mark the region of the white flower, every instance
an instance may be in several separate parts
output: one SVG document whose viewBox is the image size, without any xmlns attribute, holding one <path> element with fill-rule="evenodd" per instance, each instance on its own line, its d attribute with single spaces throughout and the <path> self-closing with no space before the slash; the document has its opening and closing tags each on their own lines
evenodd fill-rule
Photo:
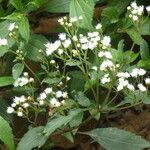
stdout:
<svg viewBox="0 0 150 150">
<path fill-rule="evenodd" d="M 47 97 L 46 92 L 45 94 L 44 92 L 40 94 L 40 99 L 43 100 Z"/>
<path fill-rule="evenodd" d="M 75 35 L 72 37 L 73 41 L 78 41 L 78 39 L 76 35 Z"/>
<path fill-rule="evenodd" d="M 63 44 L 64 48 L 68 48 L 70 46 L 71 42 L 71 41 L 72 40 L 68 39 L 64 41 Z"/>
<path fill-rule="evenodd" d="M 61 33 L 57 36 L 59 36 L 59 39 L 63 41 L 66 40 L 66 33 Z"/>
<path fill-rule="evenodd" d="M 61 55 L 63 54 L 63 49 L 58 49 L 58 54 Z"/>
<path fill-rule="evenodd" d="M 24 103 L 23 106 L 25 108 L 29 107 L 29 104 L 28 103 Z"/>
<path fill-rule="evenodd" d="M 72 17 L 71 19 L 70 17 L 70 22 L 73 22 L 71 23 L 78 21 L 77 17 Z"/>
<path fill-rule="evenodd" d="M 68 82 L 71 78 L 69 76 L 68 75 L 66 79 L 67 79 Z"/>
<path fill-rule="evenodd" d="M 129 18 L 132 18 L 134 16 L 131 14 L 129 14 Z"/>
<path fill-rule="evenodd" d="M 106 54 L 102 51 L 98 53 L 98 57 L 100 57 L 100 58 L 104 56 Z"/>
<path fill-rule="evenodd" d="M 117 77 L 122 78 L 126 78 L 130 77 L 130 74 L 127 72 L 118 72 L 117 75 Z"/>
<path fill-rule="evenodd" d="M 45 44 L 46 48 L 46 54 L 49 55 L 50 55 L 59 48 L 61 44 L 60 40 L 58 40 L 53 43 L 49 43 Z"/>
<path fill-rule="evenodd" d="M 105 68 L 108 68 L 113 69 L 114 67 L 114 65 L 112 61 L 110 60 L 105 60 L 105 62 L 104 60 L 100 66 L 100 70 L 102 71 L 107 69 Z"/>
<path fill-rule="evenodd" d="M 52 98 L 50 101 L 51 105 L 55 105 L 57 101 L 57 99 L 56 98 Z"/>
<path fill-rule="evenodd" d="M 146 7 L 147 12 L 150 12 L 150 5 Z"/>
<path fill-rule="evenodd" d="M 128 5 L 127 10 L 131 10 L 131 6 L 129 6 Z"/>
<path fill-rule="evenodd" d="M 46 88 L 44 92 L 47 94 L 53 93 L 52 92 L 52 88 Z"/>
<path fill-rule="evenodd" d="M 58 107 L 62 104 L 61 103 L 57 101 L 55 104 L 56 107 Z"/>
<path fill-rule="evenodd" d="M 132 77 L 137 77 L 138 75 L 139 70 L 140 69 L 136 68 L 135 69 L 134 68 L 130 74 Z"/>
<path fill-rule="evenodd" d="M 15 97 L 13 100 L 13 101 L 17 106 L 20 102 L 20 97 Z"/>
<path fill-rule="evenodd" d="M 146 84 L 150 84 L 150 78 L 146 78 L 145 81 Z"/>
<path fill-rule="evenodd" d="M 57 99 L 58 98 L 62 97 L 62 93 L 63 95 L 62 91 L 57 91 L 56 94 Z"/>
<path fill-rule="evenodd" d="M 24 76 L 28 76 L 28 72 L 24 72 L 23 75 Z"/>
<path fill-rule="evenodd" d="M 63 92 L 62 96 L 63 98 L 67 98 L 68 97 L 68 93 L 67 92 Z"/>
<path fill-rule="evenodd" d="M 112 54 L 109 52 L 107 51 L 103 54 L 105 54 L 106 58 L 111 59 L 112 59 Z"/>
<path fill-rule="evenodd" d="M 108 83 L 110 82 L 110 78 L 108 77 L 103 77 L 101 80 L 102 85 L 103 84 Z"/>
<path fill-rule="evenodd" d="M 79 20 L 83 20 L 83 17 L 81 16 L 78 17 Z"/>
<path fill-rule="evenodd" d="M 143 69 L 139 69 L 138 73 L 140 77 L 141 76 L 142 76 L 146 74 L 146 71 Z"/>
<path fill-rule="evenodd" d="M 119 84 L 117 87 L 117 91 L 119 91 L 123 90 L 123 86 Z"/>
<path fill-rule="evenodd" d="M 56 63 L 55 60 L 51 60 L 50 63 L 51 64 L 55 64 Z"/>
<path fill-rule="evenodd" d="M 128 84 L 127 87 L 129 90 L 134 91 L 135 89 L 133 85 L 132 84 Z"/>
<path fill-rule="evenodd" d="M 44 100 L 39 100 L 39 104 L 40 106 L 44 105 Z"/>
<path fill-rule="evenodd" d="M 134 17 L 132 17 L 134 21 L 137 21 L 139 19 L 138 16 L 134 15 L 132 16 Z"/>
<path fill-rule="evenodd" d="M 22 117 L 23 116 L 23 112 L 19 111 L 17 112 L 17 116 Z"/>
<path fill-rule="evenodd" d="M 34 78 L 29 78 L 29 82 L 34 82 Z"/>
<path fill-rule="evenodd" d="M 16 107 L 16 103 L 12 103 L 11 106 L 12 107 Z"/>
<path fill-rule="evenodd" d="M 131 7 L 133 7 L 135 9 L 139 8 L 138 7 L 135 1 L 131 3 Z"/>
<path fill-rule="evenodd" d="M 111 40 L 109 36 L 104 36 L 101 42 L 103 46 L 107 46 L 106 47 L 110 46 L 110 44 Z"/>
<path fill-rule="evenodd" d="M 10 114 L 14 112 L 14 108 L 10 107 L 7 108 L 7 113 Z"/>
<path fill-rule="evenodd" d="M 138 86 L 139 90 L 143 92 L 145 92 L 147 90 L 145 86 L 141 83 L 139 83 Z"/>
<path fill-rule="evenodd" d="M 22 103 L 26 101 L 26 100 L 25 96 L 20 96 L 22 97 L 19 97 L 20 102 Z"/>
<path fill-rule="evenodd" d="M 81 45 L 83 50 L 87 50 L 89 48 L 88 44 L 83 44 Z"/>
<path fill-rule="evenodd" d="M 137 11 L 138 15 L 142 15 L 144 10 L 144 6 L 139 6 Z"/>
<path fill-rule="evenodd" d="M 97 66 L 93 66 L 92 69 L 96 71 L 98 70 Z"/>
<path fill-rule="evenodd" d="M 88 41 L 87 37 L 84 36 L 80 38 L 80 43 L 87 43 Z"/>
<path fill-rule="evenodd" d="M 1 39 L 0 37 L 0 46 L 4 46 L 8 44 L 7 41 L 7 39 Z"/>
<path fill-rule="evenodd" d="M 96 27 L 97 31 L 98 30 L 102 28 L 102 25 L 101 24 L 97 24 Z"/>
<path fill-rule="evenodd" d="M 8 30 L 11 31 L 15 28 L 15 23 L 11 23 L 9 26 Z"/>
</svg>

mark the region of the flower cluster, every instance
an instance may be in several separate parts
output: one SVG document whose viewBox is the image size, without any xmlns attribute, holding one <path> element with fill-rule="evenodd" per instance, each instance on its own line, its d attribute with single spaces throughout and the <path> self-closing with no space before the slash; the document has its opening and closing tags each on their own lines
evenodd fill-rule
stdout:
<svg viewBox="0 0 150 150">
<path fill-rule="evenodd" d="M 68 93 L 66 92 L 62 92 L 61 90 L 55 91 L 50 87 L 48 88 L 47 88 L 41 93 L 40 94 L 38 98 L 37 99 L 39 103 L 40 106 L 41 104 L 41 106 L 47 103 L 48 103 L 48 105 L 50 104 L 52 108 L 54 107 L 58 107 L 65 103 L 65 99 L 68 98 Z"/>
<path fill-rule="evenodd" d="M 143 80 L 142 82 L 143 77 L 146 73 L 146 71 L 144 69 L 140 68 L 135 68 L 130 72 L 119 72 L 117 73 L 117 77 L 119 78 L 118 80 L 117 91 L 120 91 L 124 89 L 125 87 L 130 90 L 133 91 L 138 88 L 141 92 L 143 92 L 147 91 L 146 85 L 147 87 L 150 83 L 150 78 L 146 78 L 144 79 L 145 81 L 146 86 L 144 85 L 143 84 Z M 138 84 L 134 85 L 131 83 L 129 83 L 129 78 L 132 78 L 132 82 L 134 78 L 139 80 L 136 81 L 138 82 L 136 83 Z M 142 77 L 142 79 L 139 78 Z"/>
<path fill-rule="evenodd" d="M 142 5 L 140 6 L 139 7 L 135 1 L 133 2 L 132 2 L 130 6 L 127 7 L 127 9 L 129 12 L 129 17 L 132 18 L 133 21 L 138 21 L 141 15 L 142 16 L 144 12 L 144 6 Z M 147 6 L 146 9 L 149 15 L 150 10 L 150 6 Z"/>
<path fill-rule="evenodd" d="M 28 84 L 29 83 L 35 82 L 34 81 L 34 80 L 31 76 L 30 78 L 27 72 L 25 72 L 24 71 L 23 76 L 19 77 L 14 83 L 14 87 L 19 87 L 20 86 L 21 87 Z"/>
<path fill-rule="evenodd" d="M 15 97 L 13 100 L 13 102 L 10 107 L 7 108 L 7 113 L 12 114 L 12 113 L 16 113 L 17 115 L 17 116 L 21 117 L 25 115 L 26 115 L 26 109 L 31 105 L 29 104 L 32 98 L 30 97 L 26 97 L 23 95 L 19 97 Z"/>
</svg>

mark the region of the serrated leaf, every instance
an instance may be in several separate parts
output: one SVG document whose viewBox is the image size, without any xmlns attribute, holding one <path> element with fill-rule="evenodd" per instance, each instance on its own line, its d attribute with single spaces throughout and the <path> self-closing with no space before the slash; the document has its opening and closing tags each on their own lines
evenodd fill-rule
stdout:
<svg viewBox="0 0 150 150">
<path fill-rule="evenodd" d="M 142 150 L 150 146 L 150 143 L 141 138 L 141 137 L 129 132 L 119 129 L 109 127 L 111 128 L 99 128 L 85 133 L 90 136 L 97 142 L 106 149 L 109 150 Z"/>
<path fill-rule="evenodd" d="M 105 8 L 102 12 L 101 16 L 104 17 L 105 17 L 112 23 L 116 23 L 118 21 L 119 17 L 118 13 L 115 7 L 109 7 Z"/>
<path fill-rule="evenodd" d="M 58 77 L 54 78 L 46 77 L 48 78 L 45 78 L 42 82 L 42 83 L 53 84 L 60 83 L 62 79 L 63 78 L 56 78 Z"/>
<path fill-rule="evenodd" d="M 61 128 L 65 125 L 67 124 L 76 116 L 81 112 L 80 108 L 79 110 L 72 110 L 68 116 L 59 116 L 50 120 L 45 127 L 43 133 L 47 134 L 45 135 L 47 136 L 51 135 L 53 132 L 59 128 Z"/>
<path fill-rule="evenodd" d="M 140 44 L 140 52 L 142 59 L 146 59 L 150 58 L 150 55 L 148 43 L 143 39 Z"/>
<path fill-rule="evenodd" d="M 25 46 L 27 54 L 26 56 L 31 60 L 35 61 L 36 62 L 40 62 L 41 60 L 42 58 L 43 60 L 43 54 L 38 51 L 40 50 L 44 50 L 45 48 L 44 43 L 45 45 L 48 41 L 44 36 L 36 35 L 31 35 L 29 40 L 27 44 Z"/>
<path fill-rule="evenodd" d="M 78 25 L 83 28 L 90 29 L 92 28 L 92 19 L 94 10 L 94 6 L 95 4 L 93 0 L 72 0 L 70 4 L 70 17 L 77 17 L 82 16 L 83 18 L 82 22 Z"/>
<path fill-rule="evenodd" d="M 13 135 L 12 131 L 9 125 L 6 120 L 4 120 L 0 115 L 0 139 L 3 143 L 4 141 L 4 143 L 8 148 L 10 150 L 15 150 L 14 142 Z"/>
<path fill-rule="evenodd" d="M 46 5 L 45 10 L 45 11 L 55 13 L 65 13 L 69 12 L 69 8 L 71 0 L 60 0 L 62 1 L 58 0 L 52 0 Z"/>
<path fill-rule="evenodd" d="M 23 137 L 19 143 L 17 149 L 18 150 L 32 150 L 32 149 L 37 147 L 39 148 L 43 145 L 44 145 L 47 140 L 49 137 L 44 135 L 42 132 L 43 132 L 44 127 L 42 126 L 34 128 L 33 128 L 28 131 Z"/>
<path fill-rule="evenodd" d="M 109 0 L 108 2 L 108 6 L 113 7 L 116 9 L 119 15 L 123 13 L 126 9 L 129 4 L 132 0 Z"/>
<path fill-rule="evenodd" d="M 19 32 L 23 39 L 25 39 L 27 42 L 29 40 L 30 32 L 29 22 L 27 17 L 23 16 L 22 16 L 21 20 L 20 20 L 18 25 L 19 27 Z"/>
<path fill-rule="evenodd" d="M 14 83 L 14 79 L 12 77 L 8 76 L 3 76 L 5 77 L 0 77 L 0 87 L 9 86 L 7 85 L 12 85 Z"/>
<path fill-rule="evenodd" d="M 24 64 L 20 63 L 18 63 L 14 65 L 12 69 L 13 78 L 16 79 L 21 75 L 24 69 Z"/>
<path fill-rule="evenodd" d="M 133 28 L 127 30 L 127 34 L 128 34 L 135 44 L 140 45 L 140 44 L 143 39 L 139 33 Z"/>
<path fill-rule="evenodd" d="M 90 106 L 91 104 L 90 100 L 85 96 L 83 92 L 78 92 L 75 97 L 75 98 L 81 106 L 86 107 Z"/>
</svg>

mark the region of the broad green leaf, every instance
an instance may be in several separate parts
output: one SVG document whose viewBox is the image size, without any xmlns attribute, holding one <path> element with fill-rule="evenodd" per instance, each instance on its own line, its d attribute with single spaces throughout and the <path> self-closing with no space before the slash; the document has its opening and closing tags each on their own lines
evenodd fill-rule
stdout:
<svg viewBox="0 0 150 150">
<path fill-rule="evenodd" d="M 21 20 L 20 20 L 18 25 L 19 27 L 19 32 L 23 39 L 25 39 L 27 42 L 29 40 L 30 32 L 29 22 L 27 17 L 23 16 L 22 16 Z"/>
<path fill-rule="evenodd" d="M 70 4 L 70 17 L 77 17 L 82 16 L 83 18 L 82 22 L 78 25 L 81 26 L 82 28 L 91 29 L 92 27 L 92 19 L 94 10 L 94 6 L 95 4 L 93 0 L 72 0 Z"/>
<path fill-rule="evenodd" d="M 4 54 L 8 52 L 8 47 L 6 46 L 0 46 L 0 57 L 4 56 Z"/>
<path fill-rule="evenodd" d="M 43 132 L 44 127 L 42 126 L 34 128 L 33 128 L 28 131 L 23 137 L 19 143 L 17 149 L 18 150 L 32 150 L 32 149 L 37 147 L 38 148 L 39 148 L 44 145 L 47 140 L 49 137 L 44 135 L 42 132 Z"/>
<path fill-rule="evenodd" d="M 71 132 L 67 132 L 63 134 L 64 137 L 73 143 L 74 141 L 73 134 Z"/>
<path fill-rule="evenodd" d="M 6 111 L 8 106 L 9 106 L 7 102 L 7 101 L 0 97 L 0 116 L 4 118 L 6 121 L 10 123 L 12 118 L 12 114 L 8 114 Z"/>
<path fill-rule="evenodd" d="M 40 51 L 39 53 L 39 50 L 43 50 L 44 52 L 45 48 L 44 43 L 45 45 L 48 41 L 44 36 L 36 35 L 31 35 L 29 40 L 27 44 L 25 46 L 27 54 L 26 56 L 30 59 L 36 62 L 40 62 L 41 60 L 42 58 L 43 60 L 43 55 Z"/>
<path fill-rule="evenodd" d="M 3 76 L 5 77 L 0 77 L 0 87 L 9 86 L 7 85 L 12 85 L 14 83 L 14 79 L 12 77 L 8 76 Z"/>
<path fill-rule="evenodd" d="M 85 133 L 90 136 L 103 147 L 108 150 L 142 150 L 150 146 L 150 143 L 141 138 L 141 137 L 129 132 L 119 129 L 109 127 L 111 128 L 99 128 Z"/>
<path fill-rule="evenodd" d="M 71 77 L 71 80 L 70 80 L 68 85 L 70 86 L 68 86 L 70 91 L 74 91 L 72 90 L 79 91 L 83 91 L 84 89 L 85 80 L 83 75 L 82 72 L 78 71 L 71 71 L 71 73 L 70 71 L 68 75 Z"/>
<path fill-rule="evenodd" d="M 8 26 L 9 28 L 10 23 L 7 19 L 6 21 L 0 22 L 0 30 L 4 32 L 0 32 L 0 37 L 2 38 L 6 38 L 9 33 Z"/>
<path fill-rule="evenodd" d="M 91 104 L 90 100 L 85 96 L 83 92 L 78 92 L 75 97 L 75 98 L 81 106 L 86 107 L 90 106 Z"/>
<path fill-rule="evenodd" d="M 61 116 L 54 118 L 49 121 L 45 127 L 44 131 L 42 132 L 46 134 L 46 136 L 48 136 L 52 134 L 53 132 L 59 128 L 61 128 L 67 124 L 82 111 L 80 110 L 72 110 L 68 116 Z"/>
<path fill-rule="evenodd" d="M 14 65 L 12 69 L 12 74 L 14 79 L 17 79 L 22 73 L 24 69 L 24 64 L 20 63 L 18 63 Z"/>
<path fill-rule="evenodd" d="M 120 40 L 118 44 L 118 49 L 119 51 L 123 51 L 124 47 L 124 40 Z"/>
<path fill-rule="evenodd" d="M 52 0 L 46 5 L 45 10 L 45 11 L 55 13 L 65 13 L 69 12 L 69 8 L 71 0 Z"/>
<path fill-rule="evenodd" d="M 140 44 L 143 39 L 139 33 L 133 28 L 127 30 L 127 34 L 128 34 L 135 44 L 140 45 Z"/>
<path fill-rule="evenodd" d="M 141 26 L 139 30 L 142 36 L 143 35 L 150 35 L 150 18 L 148 18 Z"/>
<path fill-rule="evenodd" d="M 9 150 L 15 150 L 14 142 L 13 135 L 12 131 L 7 121 L 5 120 L 0 116 L 0 140 L 7 146 Z"/>
<path fill-rule="evenodd" d="M 123 13 L 127 8 L 127 7 L 132 0 L 109 0 L 108 5 L 110 7 L 114 7 L 117 11 L 119 15 Z"/>
<path fill-rule="evenodd" d="M 102 11 L 102 12 L 101 16 L 104 17 L 106 17 L 110 22 L 111 23 L 116 23 L 118 21 L 119 17 L 117 10 L 115 7 L 108 7 L 106 8 Z"/>
<path fill-rule="evenodd" d="M 142 59 L 146 59 L 150 58 L 150 53 L 148 43 L 143 39 L 140 44 L 140 52 Z"/>
</svg>

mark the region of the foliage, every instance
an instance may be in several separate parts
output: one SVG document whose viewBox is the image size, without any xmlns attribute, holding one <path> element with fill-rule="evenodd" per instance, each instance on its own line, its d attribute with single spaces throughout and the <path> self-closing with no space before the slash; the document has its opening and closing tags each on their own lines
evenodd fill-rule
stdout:
<svg viewBox="0 0 150 150">
<path fill-rule="evenodd" d="M 9 114 L 26 119 L 30 125 L 29 129 L 18 143 L 17 150 L 29 150 L 46 146 L 47 143 L 53 144 L 49 138 L 56 134 L 65 136 L 68 139 L 73 142 L 75 134 L 81 134 L 88 135 L 106 149 L 110 150 L 121 149 L 141 150 L 150 146 L 148 142 L 138 136 L 122 130 L 114 128 L 100 128 L 87 132 L 80 132 L 80 127 L 94 119 L 99 122 L 105 114 L 109 115 L 110 112 L 118 112 L 118 115 L 122 110 L 146 104 L 150 104 L 149 96 L 150 94 L 149 89 L 150 83 L 149 70 L 150 66 L 149 59 L 150 58 L 149 45 L 145 35 L 149 36 L 150 23 L 149 18 L 150 13 L 149 6 L 141 6 L 130 0 L 123 1 L 115 0 L 108 1 L 104 0 L 45 0 L 47 1 L 39 0 L 19 0 L 8 0 L 10 2 L 0 1 L 0 63 L 3 63 L 0 67 L 0 85 L 2 92 L 6 92 L 5 96 L 1 96 L 6 100 L 11 100 L 10 106 L 5 110 Z M 46 14 L 55 13 L 68 13 L 69 15 L 58 19 L 59 27 L 60 32 L 55 41 L 52 37 L 48 38 L 43 35 L 39 35 L 31 32 L 31 17 L 40 13 Z M 0 140 L 11 150 L 15 149 L 12 132 L 10 127 L 4 119 L 0 117 Z M 93 19 L 94 9 L 99 4 L 106 4 L 106 5 L 98 19 L 100 23 Z M 47 116 L 43 123 L 39 123 L 39 117 Z M 128 44 L 127 38 L 130 42 Z"/>
</svg>

